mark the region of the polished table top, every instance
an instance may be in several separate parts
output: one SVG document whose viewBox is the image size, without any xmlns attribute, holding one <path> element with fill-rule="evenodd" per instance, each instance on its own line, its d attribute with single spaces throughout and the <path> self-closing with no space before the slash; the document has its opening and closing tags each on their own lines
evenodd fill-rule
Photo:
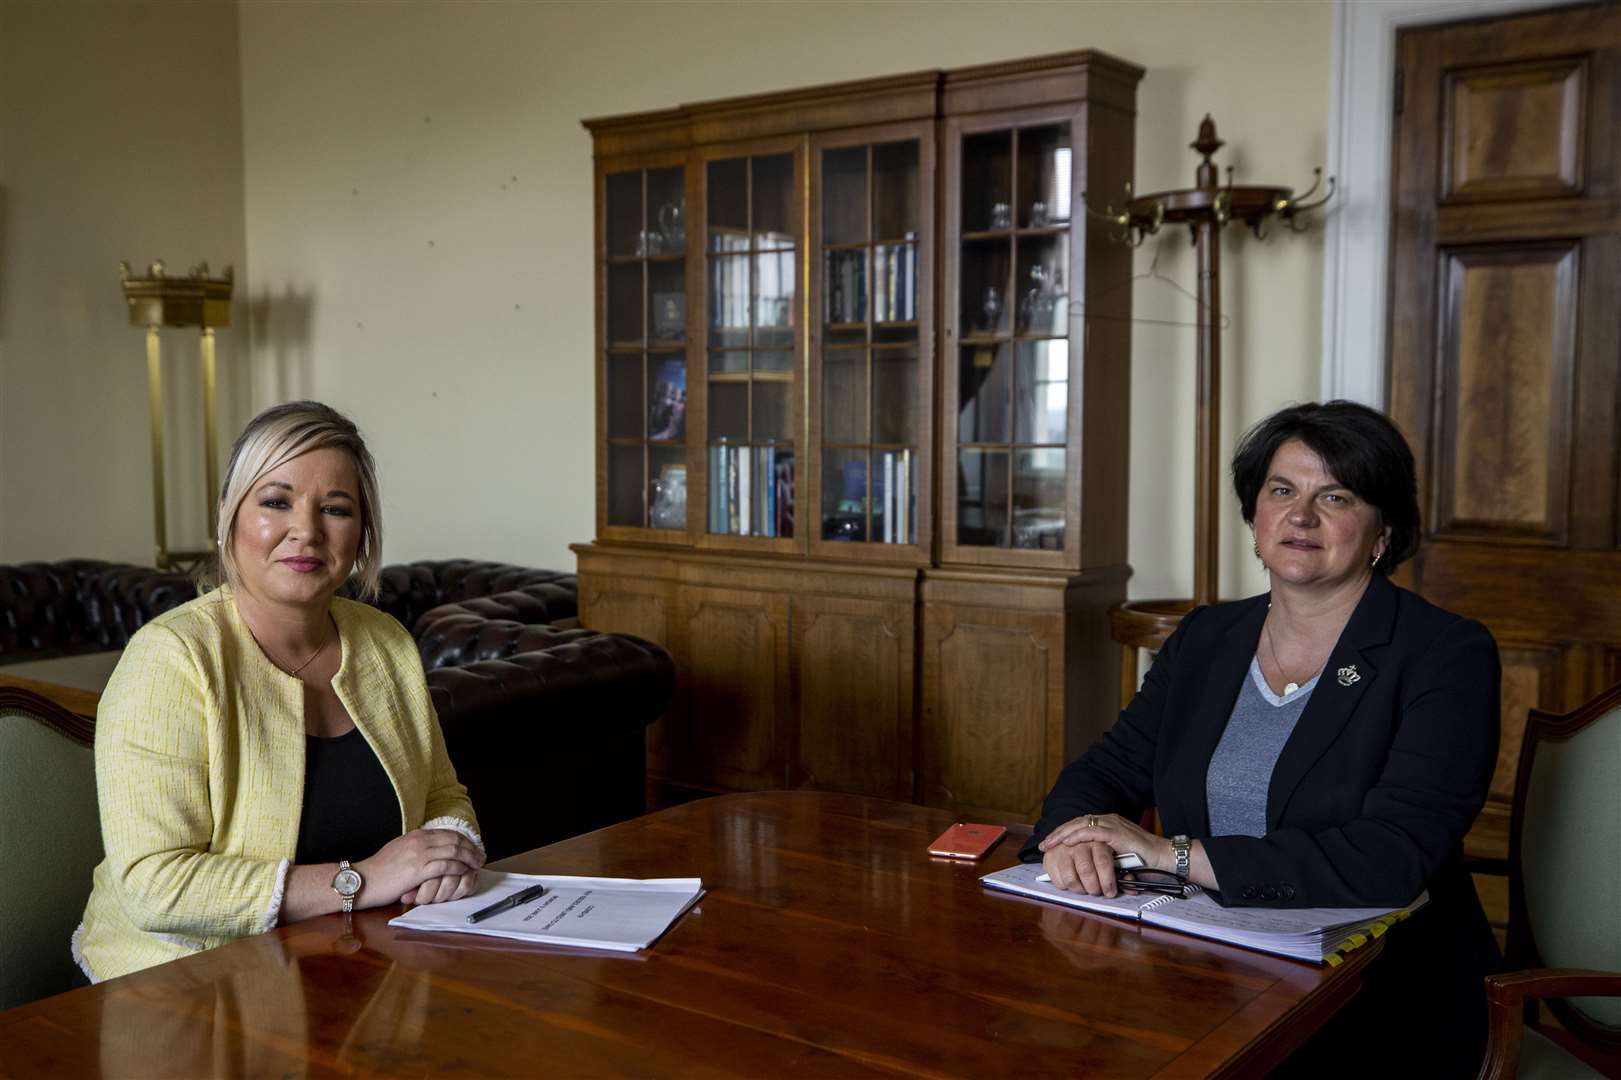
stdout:
<svg viewBox="0 0 1621 1080">
<path fill-rule="evenodd" d="M 1010 836 L 980 864 L 930 859 L 924 848 L 953 818 L 941 811 L 854 796 L 775 792 L 719 797 L 683 805 L 501 861 L 498 868 L 528 872 L 644 877 L 701 875 L 709 892 L 659 942 L 639 955 L 591 953 L 468 936 L 407 933 L 385 925 L 399 908 L 314 919 L 149 970 L 0 1013 L 0 1073 L 15 1075 L 199 1076 L 358 1073 L 405 1075 L 992 1076 L 1167 1077 L 1258 1074 L 1297 1045 L 1355 991 L 1381 940 L 1334 969 L 1308 965 L 983 890 L 976 877 L 1014 862 L 1018 839 Z"/>
</svg>

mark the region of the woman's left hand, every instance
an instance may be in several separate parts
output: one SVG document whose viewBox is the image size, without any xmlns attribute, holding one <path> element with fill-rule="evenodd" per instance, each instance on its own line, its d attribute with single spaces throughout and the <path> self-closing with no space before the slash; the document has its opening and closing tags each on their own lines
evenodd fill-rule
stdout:
<svg viewBox="0 0 1621 1080">
<path fill-rule="evenodd" d="M 449 875 L 425 881 L 418 888 L 401 895 L 400 902 L 407 905 L 423 905 L 457 900 L 469 895 L 477 888 L 478 880 L 477 870 L 460 875 Z"/>
<path fill-rule="evenodd" d="M 1169 840 L 1151 833 L 1117 814 L 1080 815 L 1052 830 L 1039 844 L 1039 849 L 1044 853 L 1062 846 L 1072 846 L 1084 843 L 1104 843 L 1116 854 L 1133 852 L 1141 856 L 1149 869 L 1172 870 L 1175 864 L 1173 851 Z"/>
</svg>

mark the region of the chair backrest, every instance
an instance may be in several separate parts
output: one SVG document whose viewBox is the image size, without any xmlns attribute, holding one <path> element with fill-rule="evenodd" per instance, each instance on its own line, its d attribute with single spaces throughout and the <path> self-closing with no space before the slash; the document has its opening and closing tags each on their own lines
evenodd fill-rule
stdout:
<svg viewBox="0 0 1621 1080">
<path fill-rule="evenodd" d="M 74 968 L 69 943 L 90 894 L 92 871 L 102 857 L 94 773 L 93 726 L 31 691 L 0 685 L 0 868 L 0 1004 L 0 1010 L 69 989 Z"/>
<path fill-rule="evenodd" d="M 1580 968 L 1621 971 L 1621 776 L 1621 688 L 1621 683 L 1565 717 L 1531 711 L 1522 746 L 1511 822 L 1509 962 L 1512 967 Z M 1549 1003 L 1562 1023 L 1581 1034 L 1608 1040 L 1621 1035 L 1621 998 L 1573 998 Z"/>
</svg>

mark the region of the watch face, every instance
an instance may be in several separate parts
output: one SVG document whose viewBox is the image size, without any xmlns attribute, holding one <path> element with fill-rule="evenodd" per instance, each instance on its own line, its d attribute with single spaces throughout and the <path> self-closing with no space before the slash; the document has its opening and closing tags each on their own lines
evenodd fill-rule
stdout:
<svg viewBox="0 0 1621 1080">
<path fill-rule="evenodd" d="M 362 877 L 353 869 L 342 869 L 335 877 L 333 881 L 333 887 L 341 896 L 352 897 L 360 890 L 362 883 Z"/>
</svg>

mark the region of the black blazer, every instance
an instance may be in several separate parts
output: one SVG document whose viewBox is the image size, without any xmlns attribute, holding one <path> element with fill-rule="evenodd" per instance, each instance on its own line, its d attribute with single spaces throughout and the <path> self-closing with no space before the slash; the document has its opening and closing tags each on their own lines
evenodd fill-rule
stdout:
<svg viewBox="0 0 1621 1080">
<path fill-rule="evenodd" d="M 1461 841 L 1483 804 L 1497 757 L 1500 667 L 1495 641 L 1481 624 L 1442 610 L 1376 573 L 1336 645 L 1268 783 L 1266 836 L 1208 836 L 1207 770 L 1257 648 L 1269 601 L 1266 595 L 1190 611 L 1159 652 L 1139 692 L 1107 735 L 1062 771 L 1021 859 L 1040 860 L 1036 844 L 1055 827 L 1082 814 L 1115 812 L 1134 820 L 1149 806 L 1157 806 L 1166 835 L 1184 833 L 1201 840 L 1221 888 L 1213 897 L 1223 904 L 1273 907 L 1405 905 L 1429 887 L 1432 901 L 1386 949 L 1402 971 L 1371 982 L 1402 980 L 1437 991 L 1436 979 L 1452 980 L 1465 1027 L 1484 1022 L 1483 975 L 1497 967 L 1496 947 L 1461 858 Z"/>
</svg>

